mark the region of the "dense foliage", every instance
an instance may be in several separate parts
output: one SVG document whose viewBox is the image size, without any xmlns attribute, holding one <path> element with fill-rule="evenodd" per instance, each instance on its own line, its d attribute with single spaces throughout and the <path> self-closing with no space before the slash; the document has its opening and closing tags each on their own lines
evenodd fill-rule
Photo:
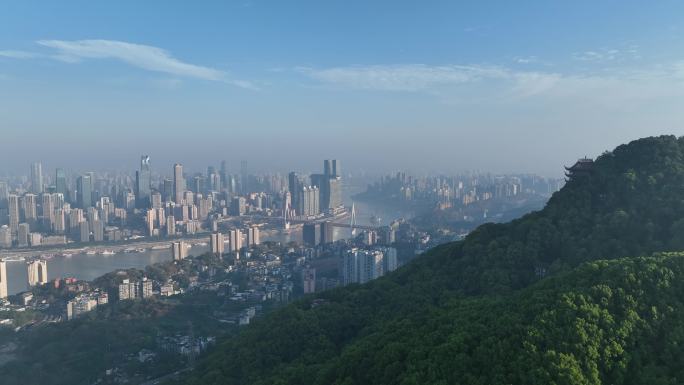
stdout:
<svg viewBox="0 0 684 385">
<path fill-rule="evenodd" d="M 684 140 L 669 136 L 639 140 L 599 156 L 589 177 L 574 178 L 550 200 L 544 209 L 506 224 L 484 224 L 463 241 L 439 247 L 392 274 L 368 284 L 329 291 L 282 309 L 224 343 L 194 372 L 194 383 L 262 384 L 279 383 L 303 384 L 536 383 L 541 384 L 654 383 L 679 383 L 682 356 L 677 348 L 684 328 L 684 314 L 681 307 L 682 256 L 589 263 L 568 273 L 584 262 L 684 249 Z"/>
</svg>

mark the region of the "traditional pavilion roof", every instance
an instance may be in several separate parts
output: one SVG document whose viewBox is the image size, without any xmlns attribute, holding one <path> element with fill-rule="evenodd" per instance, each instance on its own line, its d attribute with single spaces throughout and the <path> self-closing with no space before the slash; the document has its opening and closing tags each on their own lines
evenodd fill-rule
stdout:
<svg viewBox="0 0 684 385">
<path fill-rule="evenodd" d="M 585 157 L 577 160 L 577 161 L 573 166 L 569 167 L 565 167 L 566 173 L 565 172 L 566 177 L 571 178 L 575 176 L 582 175 L 588 175 L 593 169 L 594 160 Z"/>
</svg>

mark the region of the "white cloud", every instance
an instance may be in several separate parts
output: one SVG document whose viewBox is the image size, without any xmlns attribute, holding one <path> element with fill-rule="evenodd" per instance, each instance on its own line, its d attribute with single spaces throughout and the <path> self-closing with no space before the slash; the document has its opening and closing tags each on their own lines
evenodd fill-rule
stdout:
<svg viewBox="0 0 684 385">
<path fill-rule="evenodd" d="M 9 50 L 0 50 L 0 57 L 10 58 L 15 59 L 25 59 L 34 58 L 40 56 L 39 54 L 34 53 L 25 51 Z"/>
<path fill-rule="evenodd" d="M 177 75 L 217 81 L 225 79 L 225 74 L 221 71 L 206 67 L 185 63 L 173 57 L 166 51 L 157 47 L 110 40 L 86 40 L 72 41 L 50 40 L 41 40 L 36 43 L 44 46 L 56 49 L 60 57 L 67 60 L 92 59 L 102 59 L 109 58 L 121 60 L 131 65 L 148 70 L 162 72 Z"/>
<path fill-rule="evenodd" d="M 74 41 L 54 40 L 40 40 L 36 42 L 42 46 L 55 49 L 57 53 L 50 55 L 21 51 L 0 51 L 0 56 L 18 59 L 27 59 L 41 57 L 47 57 L 69 63 L 75 63 L 85 59 L 115 59 L 136 67 L 151 71 L 165 73 L 171 75 L 223 82 L 246 88 L 255 88 L 251 83 L 241 80 L 232 79 L 226 72 L 208 67 L 187 63 L 175 58 L 167 51 L 158 47 L 111 40 L 78 40 Z"/>
<path fill-rule="evenodd" d="M 577 73 L 563 73 L 520 70 L 499 66 L 469 66 L 453 65 L 431 66 L 419 64 L 337 67 L 325 69 L 299 68 L 298 71 L 319 82 L 337 87 L 365 90 L 424 93 L 432 95 L 448 103 L 484 103 L 513 102 L 522 98 L 538 97 L 539 103 L 551 100 L 627 107 L 629 103 L 660 100 L 676 100 L 684 96 L 684 61 L 656 67 L 622 67 L 604 68 L 593 72 Z"/>
</svg>

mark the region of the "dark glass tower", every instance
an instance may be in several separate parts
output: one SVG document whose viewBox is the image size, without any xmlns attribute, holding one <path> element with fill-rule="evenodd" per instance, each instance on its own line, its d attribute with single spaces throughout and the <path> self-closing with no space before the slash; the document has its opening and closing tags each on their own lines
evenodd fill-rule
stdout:
<svg viewBox="0 0 684 385">
<path fill-rule="evenodd" d="M 140 170 L 136 172 L 136 206 L 140 208 L 146 208 L 150 207 L 151 201 L 151 181 L 150 158 L 148 155 L 141 156 Z"/>
<path fill-rule="evenodd" d="M 80 208 L 85 209 L 92 206 L 92 180 L 90 175 L 83 175 L 78 177 L 77 182 L 77 204 Z"/>
</svg>

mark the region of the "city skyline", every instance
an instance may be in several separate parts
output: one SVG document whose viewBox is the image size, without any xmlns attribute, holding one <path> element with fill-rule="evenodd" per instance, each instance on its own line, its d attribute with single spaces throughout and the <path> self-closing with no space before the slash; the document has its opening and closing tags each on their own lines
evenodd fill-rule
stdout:
<svg viewBox="0 0 684 385">
<path fill-rule="evenodd" d="M 553 4 L 537 1 L 514 5 L 504 2 L 469 4 L 438 1 L 430 4 L 386 2 L 304 2 L 294 10 L 289 4 L 204 2 L 201 12 L 190 12 L 182 3 L 166 3 L 162 6 L 132 2 L 92 4 L 83 1 L 50 6 L 29 1 L 10 3 L 0 17 L 0 99 L 4 135 L 0 161 L 12 170 L 28 142 L 32 150 L 59 160 L 61 167 L 74 168 L 85 162 L 100 169 L 148 153 L 161 164 L 179 161 L 196 170 L 224 152 L 235 162 L 247 158 L 256 170 L 275 163 L 274 154 L 287 154 L 295 170 L 305 166 L 308 158 L 343 158 L 349 171 L 371 165 L 381 171 L 410 168 L 421 170 L 475 169 L 503 173 L 519 171 L 556 176 L 560 167 L 585 154 L 598 154 L 632 138 L 667 133 L 682 135 L 682 62 L 677 48 L 684 32 L 680 18 L 684 5 L 671 1 L 647 5 L 614 1 Z M 494 4 L 503 10 L 495 17 L 487 10 Z M 538 153 L 535 159 L 515 154 Z M 168 149 L 156 153 L 151 148 Z"/>
</svg>

